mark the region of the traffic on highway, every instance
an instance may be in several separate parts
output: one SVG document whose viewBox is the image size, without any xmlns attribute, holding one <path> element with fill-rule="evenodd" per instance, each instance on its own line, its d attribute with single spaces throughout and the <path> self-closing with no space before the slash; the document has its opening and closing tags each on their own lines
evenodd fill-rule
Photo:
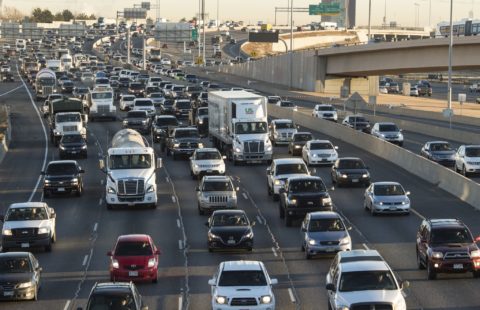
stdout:
<svg viewBox="0 0 480 310">
<path fill-rule="evenodd" d="M 0 99 L 8 108 L 11 137 L 6 154 L 0 162 L 1 206 L 0 309 L 110 309 L 114 310 L 177 309 L 329 309 L 342 310 L 381 309 L 480 309 L 480 261 L 478 208 L 467 199 L 467 191 L 457 194 L 446 185 L 428 181 L 429 169 L 448 177 L 453 186 L 477 186 L 480 169 L 480 145 L 475 141 L 466 144 L 461 132 L 478 131 L 477 125 L 454 123 L 455 137 L 447 139 L 411 126 L 409 121 L 447 129 L 448 121 L 413 115 L 396 115 L 394 110 L 372 114 L 371 110 L 347 107 L 338 101 L 308 97 L 297 98 L 297 92 L 219 72 L 216 68 L 250 61 L 239 48 L 247 39 L 248 29 L 239 25 L 225 25 L 226 30 L 209 32 L 203 42 L 208 58 L 199 60 L 200 42 L 162 45 L 148 37 L 148 25 L 122 21 L 110 25 L 100 18 L 80 36 L 64 36 L 51 30 L 38 39 L 2 41 Z M 440 85 L 420 80 L 411 83 L 410 96 L 435 96 Z M 399 93 L 401 79 L 384 79 L 379 86 L 382 92 Z M 415 171 L 401 161 L 391 160 L 407 153 L 425 165 Z"/>
</svg>

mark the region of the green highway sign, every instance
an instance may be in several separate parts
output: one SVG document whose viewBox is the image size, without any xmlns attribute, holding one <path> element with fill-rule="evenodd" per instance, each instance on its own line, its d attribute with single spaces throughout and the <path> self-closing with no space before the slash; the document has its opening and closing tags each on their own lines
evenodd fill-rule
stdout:
<svg viewBox="0 0 480 310">
<path fill-rule="evenodd" d="M 192 41 L 194 41 L 198 40 L 198 30 L 197 28 L 193 28 L 192 31 Z"/>
<path fill-rule="evenodd" d="M 340 3 L 320 3 L 317 5 L 309 5 L 309 15 L 336 15 L 340 14 Z"/>
</svg>

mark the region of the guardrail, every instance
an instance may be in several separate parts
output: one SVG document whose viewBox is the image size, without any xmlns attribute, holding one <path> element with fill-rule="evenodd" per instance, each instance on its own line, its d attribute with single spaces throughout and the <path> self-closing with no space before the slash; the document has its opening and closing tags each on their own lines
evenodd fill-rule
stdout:
<svg viewBox="0 0 480 310">
<path fill-rule="evenodd" d="M 268 109 L 268 114 L 276 118 L 288 118 L 293 120 L 297 124 L 312 130 L 319 131 L 327 135 L 353 145 L 384 159 L 457 197 L 461 200 L 480 210 L 480 184 L 477 183 L 449 169 L 422 157 L 403 148 L 361 132 L 356 131 L 343 125 L 316 118 L 306 114 L 278 107 L 273 105 L 269 105 Z"/>
</svg>

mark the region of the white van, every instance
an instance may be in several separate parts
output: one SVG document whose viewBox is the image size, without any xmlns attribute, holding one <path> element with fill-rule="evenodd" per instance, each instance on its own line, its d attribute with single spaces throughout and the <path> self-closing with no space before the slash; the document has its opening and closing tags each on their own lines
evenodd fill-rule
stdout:
<svg viewBox="0 0 480 310">
<path fill-rule="evenodd" d="M 17 53 L 18 52 L 25 51 L 26 49 L 26 40 L 24 39 L 16 39 L 15 48 Z"/>
</svg>

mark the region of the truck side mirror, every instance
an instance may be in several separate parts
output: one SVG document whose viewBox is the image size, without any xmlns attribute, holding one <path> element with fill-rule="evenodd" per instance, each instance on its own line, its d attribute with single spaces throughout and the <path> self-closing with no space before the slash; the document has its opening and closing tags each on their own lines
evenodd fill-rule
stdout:
<svg viewBox="0 0 480 310">
<path fill-rule="evenodd" d="M 215 279 L 209 279 L 208 282 L 209 285 L 211 286 L 215 286 Z"/>
<path fill-rule="evenodd" d="M 162 168 L 163 163 L 162 158 L 157 158 L 156 167 L 157 169 Z"/>
<path fill-rule="evenodd" d="M 334 291 L 335 292 L 336 290 L 335 285 L 331 283 L 329 283 L 326 285 L 326 289 L 330 291 Z"/>
<path fill-rule="evenodd" d="M 105 163 L 103 159 L 100 159 L 99 162 L 99 169 L 103 171 L 104 173 L 105 171 Z"/>
</svg>

